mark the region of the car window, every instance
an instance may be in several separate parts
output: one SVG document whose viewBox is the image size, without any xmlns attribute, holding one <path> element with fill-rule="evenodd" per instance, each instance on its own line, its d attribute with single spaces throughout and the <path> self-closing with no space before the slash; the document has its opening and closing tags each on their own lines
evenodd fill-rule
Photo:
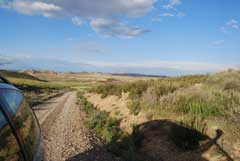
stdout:
<svg viewBox="0 0 240 161">
<path fill-rule="evenodd" d="M 15 113 L 17 112 L 18 108 L 20 105 L 23 99 L 23 95 L 19 92 L 15 90 L 4 89 L 0 89 L 0 93 L 1 93 L 3 97 L 6 101 L 11 109 L 12 112 Z"/>
<path fill-rule="evenodd" d="M 16 127 L 21 135 L 21 136 L 24 141 L 24 149 L 26 152 L 28 156 L 27 156 L 30 160 L 33 158 L 36 148 L 37 147 L 40 135 L 40 130 L 37 121 L 33 112 L 26 101 L 25 100 L 20 92 L 13 90 L 5 90 L 4 93 L 0 90 L 0 93 L 5 100 L 9 105 L 10 106 L 10 110 L 9 111 L 11 115 Z"/>
<path fill-rule="evenodd" d="M 22 158 L 22 154 L 21 154 L 19 146 L 15 137 L 12 132 L 12 130 L 9 125 L 8 125 L 6 120 L 1 111 L 0 112 L 0 161 L 16 161 L 23 160 Z"/>
</svg>

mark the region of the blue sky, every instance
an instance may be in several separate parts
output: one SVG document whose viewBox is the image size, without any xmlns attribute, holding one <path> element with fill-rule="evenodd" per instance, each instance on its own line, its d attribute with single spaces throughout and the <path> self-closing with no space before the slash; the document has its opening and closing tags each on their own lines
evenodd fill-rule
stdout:
<svg viewBox="0 0 240 161">
<path fill-rule="evenodd" d="M 224 70 L 230 68 L 240 68 L 240 0 L 234 0 L 120 0 L 40 0 L 36 1 L 32 0 L 0 0 L 0 68 L 17 70 L 20 69 L 33 69 L 63 71 L 80 71 L 134 73 L 174 75 L 213 72 Z"/>
</svg>

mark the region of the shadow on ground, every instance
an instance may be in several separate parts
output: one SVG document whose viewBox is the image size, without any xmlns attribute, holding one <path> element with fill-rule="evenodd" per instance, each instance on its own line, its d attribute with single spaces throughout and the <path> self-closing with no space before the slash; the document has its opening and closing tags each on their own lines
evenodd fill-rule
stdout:
<svg viewBox="0 0 240 161">
<path fill-rule="evenodd" d="M 117 143 L 111 143 L 105 147 L 93 146 L 94 148 L 88 151 L 86 151 L 66 160 L 69 161 L 75 161 L 79 160 L 86 161 L 116 161 L 114 159 L 110 159 L 104 158 L 103 154 L 100 152 L 107 147 L 116 155 L 120 154 L 123 160 L 130 161 L 206 161 L 213 160 L 229 161 L 233 161 L 229 155 L 217 144 L 217 140 L 224 134 L 221 130 L 216 130 L 216 136 L 212 138 L 182 126 L 177 123 L 172 122 L 168 120 L 154 120 L 136 126 L 133 131 L 132 134 L 125 138 L 123 138 L 121 142 Z"/>
<path fill-rule="evenodd" d="M 67 161 L 124 161 L 120 159 L 121 158 L 114 155 L 107 151 L 105 146 L 100 146 L 96 144 L 94 144 L 92 149 L 79 154 L 72 157 L 66 160 Z"/>
</svg>

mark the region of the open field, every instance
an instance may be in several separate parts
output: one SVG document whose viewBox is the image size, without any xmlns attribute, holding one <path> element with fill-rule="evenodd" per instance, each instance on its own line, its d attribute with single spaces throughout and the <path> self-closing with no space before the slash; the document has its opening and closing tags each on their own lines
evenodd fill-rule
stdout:
<svg viewBox="0 0 240 161">
<path fill-rule="evenodd" d="M 31 105 L 36 105 L 68 91 L 78 91 L 78 97 L 77 102 L 80 111 L 85 112 L 83 120 L 85 127 L 88 128 L 100 138 L 102 139 L 105 148 L 113 154 L 127 161 L 141 161 L 148 160 L 157 161 L 161 160 L 172 161 L 190 161 L 194 160 L 205 161 L 220 161 L 239 160 L 240 152 L 240 87 L 240 71 L 230 70 L 228 71 L 205 75 L 195 75 L 175 77 L 136 77 L 98 73 L 62 73 L 42 71 L 29 71 L 13 72 L 1 71 L 0 74 L 6 77 L 23 91 Z"/>
<path fill-rule="evenodd" d="M 147 78 L 149 77 L 135 77 L 123 76 L 99 73 L 64 73 L 45 71 L 35 71 L 31 70 L 21 71 L 12 71 L 0 70 L 0 74 L 10 80 L 11 82 L 22 90 L 30 103 L 32 107 L 33 106 L 43 102 L 55 96 L 70 90 L 84 91 L 102 84 L 105 84 L 111 82 L 132 82 L 138 80 L 157 79 L 153 77 Z"/>
<path fill-rule="evenodd" d="M 38 104 L 42 103 L 48 100 L 53 97 L 57 96 L 69 90 L 71 90 L 71 87 L 70 86 L 63 83 L 53 82 L 47 81 L 43 79 L 40 79 L 36 77 L 30 75 L 26 73 L 22 73 L 13 71 L 5 71 L 1 70 L 0 73 L 0 75 L 5 77 L 12 83 L 20 89 L 22 90 L 25 96 L 30 104 L 30 106 L 34 106 Z"/>
<path fill-rule="evenodd" d="M 41 71 L 26 70 L 20 72 L 42 79 L 50 81 L 62 81 L 78 82 L 95 83 L 99 83 L 118 82 L 132 82 L 138 80 L 143 80 L 156 79 L 160 77 L 155 77 L 139 76 L 135 77 L 137 76 L 120 75 L 103 73 L 95 73 L 81 72 L 77 73 L 71 72 L 57 72 Z"/>
</svg>

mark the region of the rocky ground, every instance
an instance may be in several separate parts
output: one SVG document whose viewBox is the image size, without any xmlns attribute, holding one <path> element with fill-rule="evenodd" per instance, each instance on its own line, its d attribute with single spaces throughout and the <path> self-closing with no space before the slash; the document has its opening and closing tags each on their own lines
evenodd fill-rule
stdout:
<svg viewBox="0 0 240 161">
<path fill-rule="evenodd" d="M 94 134 L 84 127 L 84 119 L 86 116 L 84 112 L 75 104 L 76 100 L 76 92 L 68 92 L 61 96 L 50 100 L 44 104 L 34 108 L 37 116 L 40 121 L 42 127 L 43 135 L 45 141 L 46 151 L 46 161 L 65 161 L 63 160 L 71 161 L 79 161 L 77 160 L 86 161 L 114 161 L 119 159 L 114 157 L 109 153 L 107 152 L 102 143 Z"/>
</svg>

